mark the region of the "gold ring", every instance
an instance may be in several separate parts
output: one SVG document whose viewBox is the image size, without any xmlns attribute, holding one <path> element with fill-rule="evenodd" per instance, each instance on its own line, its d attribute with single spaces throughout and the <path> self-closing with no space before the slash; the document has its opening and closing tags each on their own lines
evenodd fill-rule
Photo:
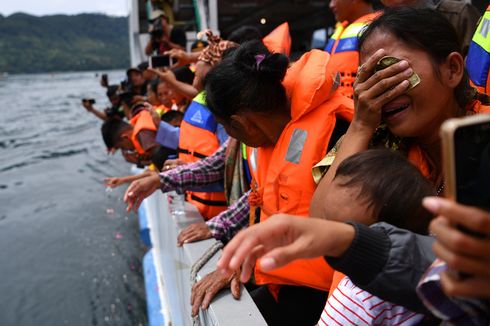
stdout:
<svg viewBox="0 0 490 326">
<path fill-rule="evenodd" d="M 360 71 L 363 69 L 363 65 L 362 65 L 358 67 L 357 71 L 357 75 L 359 75 Z"/>
</svg>

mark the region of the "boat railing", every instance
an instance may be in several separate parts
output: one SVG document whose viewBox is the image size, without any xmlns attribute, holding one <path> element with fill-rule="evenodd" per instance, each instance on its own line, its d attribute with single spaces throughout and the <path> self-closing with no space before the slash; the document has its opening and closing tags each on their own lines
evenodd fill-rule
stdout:
<svg viewBox="0 0 490 326">
<path fill-rule="evenodd" d="M 191 317 L 190 295 L 194 279 L 190 281 L 190 274 L 193 264 L 217 241 L 213 239 L 186 244 L 181 247 L 177 247 L 177 237 L 180 231 L 190 224 L 203 221 L 196 208 L 191 204 L 185 202 L 183 196 L 174 192 L 165 194 L 157 192 L 143 201 L 138 213 L 143 221 L 139 227 L 148 228 L 152 248 L 144 259 L 149 321 L 150 326 L 165 325 L 232 325 L 236 326 L 247 325 L 267 325 L 246 289 L 242 285 L 242 294 L 240 300 L 235 300 L 228 289 L 222 291 L 215 297 L 207 311 L 200 310 L 199 318 L 195 321 Z M 213 270 L 222 251 L 219 251 L 207 262 L 197 274 L 197 281 Z M 142 230 L 142 235 L 147 231 Z"/>
</svg>

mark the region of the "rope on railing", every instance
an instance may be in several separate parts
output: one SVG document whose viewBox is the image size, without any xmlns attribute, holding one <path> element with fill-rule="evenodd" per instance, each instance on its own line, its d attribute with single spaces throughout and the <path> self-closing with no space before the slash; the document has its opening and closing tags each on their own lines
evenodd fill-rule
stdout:
<svg viewBox="0 0 490 326">
<path fill-rule="evenodd" d="M 197 274 L 202 268 L 217 252 L 223 248 L 223 243 L 217 240 L 212 246 L 208 248 L 200 258 L 192 265 L 190 275 L 190 281 L 192 287 L 197 281 Z M 200 326 L 200 321 L 199 321 L 198 315 L 192 318 L 192 322 L 193 326 Z"/>
<path fill-rule="evenodd" d="M 223 243 L 219 241 L 216 241 L 212 246 L 208 248 L 200 258 L 192 265 L 190 275 L 190 281 L 193 286 L 196 282 L 197 274 L 202 268 L 217 252 L 223 248 Z"/>
</svg>

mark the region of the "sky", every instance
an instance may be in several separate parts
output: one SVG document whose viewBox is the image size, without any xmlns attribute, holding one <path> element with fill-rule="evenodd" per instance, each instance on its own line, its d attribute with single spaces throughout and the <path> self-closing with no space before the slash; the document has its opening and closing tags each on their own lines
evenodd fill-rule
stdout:
<svg viewBox="0 0 490 326">
<path fill-rule="evenodd" d="M 0 0 L 0 14 L 7 16 L 16 12 L 24 12 L 33 15 L 39 16 L 57 14 L 65 14 L 92 13 L 96 12 L 116 16 L 126 16 L 128 13 L 128 6 L 129 0 Z"/>
</svg>

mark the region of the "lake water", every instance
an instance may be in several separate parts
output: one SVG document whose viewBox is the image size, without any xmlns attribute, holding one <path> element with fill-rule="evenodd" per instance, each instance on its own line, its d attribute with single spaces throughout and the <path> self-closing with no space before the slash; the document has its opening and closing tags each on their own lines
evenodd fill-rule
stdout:
<svg viewBox="0 0 490 326">
<path fill-rule="evenodd" d="M 103 184 L 103 177 L 129 174 L 130 166 L 119 156 L 107 156 L 100 133 L 101 122 L 81 106 L 80 99 L 84 97 L 96 98 L 96 107 L 103 108 L 108 102 L 94 72 L 0 77 L 0 325 L 147 325 L 146 306 L 141 262 L 145 249 L 139 240 L 137 216 L 126 213 L 122 200 L 124 188 L 107 193 Z M 109 71 L 110 82 L 118 82 L 125 76 L 123 71 Z"/>
</svg>

